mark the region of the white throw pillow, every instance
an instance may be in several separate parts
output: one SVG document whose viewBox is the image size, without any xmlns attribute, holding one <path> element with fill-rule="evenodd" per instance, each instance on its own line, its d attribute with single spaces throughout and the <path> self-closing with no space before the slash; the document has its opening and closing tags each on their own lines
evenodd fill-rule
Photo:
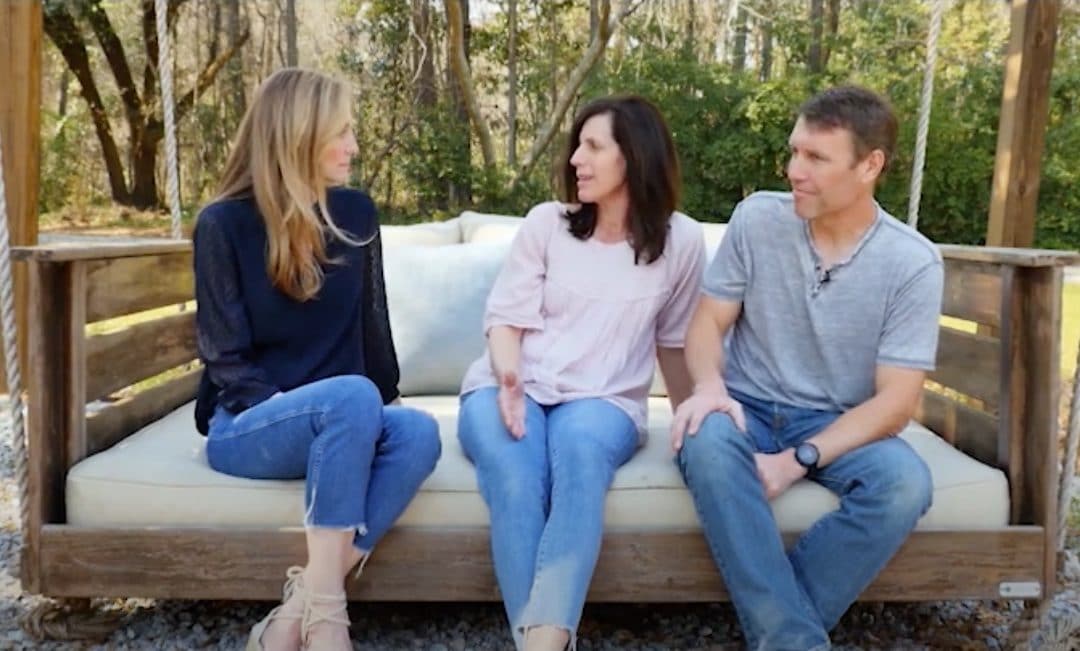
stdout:
<svg viewBox="0 0 1080 651">
<path fill-rule="evenodd" d="M 487 297 L 509 248 L 509 242 L 432 246 L 410 245 L 388 246 L 383 253 L 390 321 L 401 372 L 399 389 L 403 395 L 457 394 L 467 367 L 482 354 L 485 344 L 482 322 Z"/>
<path fill-rule="evenodd" d="M 521 217 L 464 211 L 458 216 L 463 242 L 489 242 L 509 240 L 513 238 L 523 219 Z"/>
<path fill-rule="evenodd" d="M 456 218 L 442 222 L 430 222 L 407 225 L 381 225 L 380 230 L 383 248 L 405 245 L 415 245 L 432 246 L 456 244 L 462 242 L 462 235 L 459 222 Z"/>
</svg>

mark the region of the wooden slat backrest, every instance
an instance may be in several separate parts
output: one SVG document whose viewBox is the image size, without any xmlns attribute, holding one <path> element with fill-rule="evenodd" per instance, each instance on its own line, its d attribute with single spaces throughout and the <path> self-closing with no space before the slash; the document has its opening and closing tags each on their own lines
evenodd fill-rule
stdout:
<svg viewBox="0 0 1080 651">
<path fill-rule="evenodd" d="M 196 356 L 194 310 L 189 309 L 184 312 L 168 315 L 142 322 L 108 333 L 88 336 L 86 340 L 87 372 L 87 401 L 103 398 L 115 391 L 193 360 Z"/>
<path fill-rule="evenodd" d="M 86 271 L 87 296 L 86 300 L 87 324 L 114 317 L 140 312 L 161 306 L 181 303 L 192 299 L 193 291 L 193 274 L 191 252 L 179 252 L 157 255 L 88 261 Z"/>
<path fill-rule="evenodd" d="M 946 322 L 940 327 L 936 369 L 928 375 L 930 382 L 924 393 L 918 419 L 953 445 L 982 462 L 1002 468 L 1007 467 L 1007 459 L 1001 453 L 1001 429 L 997 411 L 1002 393 L 1000 378 L 1004 356 L 1000 338 L 994 335 L 963 331 Z M 942 310 L 945 316 L 965 321 L 972 330 L 981 325 L 987 330 L 996 331 L 1002 326 L 1002 305 L 1005 288 L 1004 273 L 1010 266 L 988 262 L 952 259 L 945 257 L 945 287 Z"/>
</svg>

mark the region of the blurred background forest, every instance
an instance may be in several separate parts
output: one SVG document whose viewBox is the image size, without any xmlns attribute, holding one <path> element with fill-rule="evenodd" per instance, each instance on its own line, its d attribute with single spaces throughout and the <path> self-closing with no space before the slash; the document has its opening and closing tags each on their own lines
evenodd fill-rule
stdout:
<svg viewBox="0 0 1080 651">
<path fill-rule="evenodd" d="M 555 192 L 553 169 L 574 111 L 592 97 L 613 92 L 640 92 L 660 105 L 675 135 L 684 173 L 683 211 L 702 221 L 726 221 L 735 203 L 753 190 L 784 188 L 783 167 L 794 110 L 811 92 L 837 82 L 857 82 L 889 95 L 902 119 L 901 143 L 895 167 L 878 195 L 885 208 L 905 218 L 931 0 L 169 0 L 183 204 L 189 219 L 212 194 L 233 133 L 258 82 L 279 66 L 298 65 L 334 72 L 353 83 L 360 155 L 354 167 L 354 184 L 373 195 L 388 223 L 445 218 L 465 208 L 519 214 Z M 152 223 L 165 228 L 163 138 L 153 0 L 46 0 L 40 208 L 45 228 Z M 938 242 L 982 243 L 985 237 L 1008 33 L 1008 3 L 1003 0 L 946 0 L 940 43 L 919 228 Z M 1063 0 L 1040 192 L 1036 246 L 1080 249 L 1080 193 L 1073 190 L 1080 173 L 1080 0 Z"/>
</svg>

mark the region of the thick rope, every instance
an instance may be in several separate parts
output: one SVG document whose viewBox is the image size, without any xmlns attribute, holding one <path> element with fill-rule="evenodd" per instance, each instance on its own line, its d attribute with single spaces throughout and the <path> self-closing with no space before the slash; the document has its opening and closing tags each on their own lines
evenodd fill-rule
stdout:
<svg viewBox="0 0 1080 651">
<path fill-rule="evenodd" d="M 171 237 L 178 239 L 182 237 L 177 144 L 175 126 L 171 47 L 167 23 L 167 9 L 165 0 L 155 0 L 156 24 L 159 48 L 158 53 L 158 72 L 162 98 L 165 133 L 167 180 L 167 198 L 171 214 Z"/>
<path fill-rule="evenodd" d="M 96 608 L 91 600 L 87 598 L 45 600 L 21 617 L 20 624 L 24 631 L 38 642 L 51 641 L 86 641 L 105 642 L 124 621 L 124 614 L 117 610 L 108 611 Z"/>
<path fill-rule="evenodd" d="M 1077 449 L 1080 442 L 1080 350 L 1078 350 L 1076 370 L 1074 374 L 1073 390 L 1068 423 L 1066 446 L 1063 458 L 1059 489 L 1058 520 L 1058 532 L 1057 549 L 1059 553 L 1064 551 L 1068 530 L 1067 521 L 1072 499 L 1072 486 L 1075 475 L 1077 460 Z"/>
<path fill-rule="evenodd" d="M 12 423 L 11 432 L 19 505 L 20 529 L 24 537 L 28 532 L 29 513 L 27 455 L 25 432 L 23 417 L 22 384 L 18 360 L 18 342 L 14 300 L 14 282 L 12 276 L 10 242 L 2 154 L 0 154 L 0 318 L 2 325 L 3 346 Z"/>
<path fill-rule="evenodd" d="M 945 0 L 935 0 L 932 9 L 927 45 L 927 52 L 922 89 L 910 191 L 908 211 L 908 224 L 913 228 L 917 228 L 922 189 L 923 173 L 933 92 L 934 78 L 937 56 L 937 46 L 940 33 Z"/>
</svg>

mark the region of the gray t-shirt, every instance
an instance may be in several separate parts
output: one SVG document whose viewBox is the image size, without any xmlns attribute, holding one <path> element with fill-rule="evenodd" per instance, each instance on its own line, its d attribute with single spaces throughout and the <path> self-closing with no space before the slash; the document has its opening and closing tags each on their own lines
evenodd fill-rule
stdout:
<svg viewBox="0 0 1080 651">
<path fill-rule="evenodd" d="M 877 205 L 877 218 L 849 257 L 825 273 L 820 267 L 806 221 L 795 215 L 790 193 L 757 192 L 737 205 L 718 251 L 706 275 L 702 292 L 714 298 L 742 303 L 742 310 L 726 342 L 725 383 L 732 389 L 763 399 L 811 409 L 848 410 L 873 396 L 876 365 L 934 369 L 943 285 L 943 262 L 937 247 L 916 231 L 893 218 Z"/>
</svg>

